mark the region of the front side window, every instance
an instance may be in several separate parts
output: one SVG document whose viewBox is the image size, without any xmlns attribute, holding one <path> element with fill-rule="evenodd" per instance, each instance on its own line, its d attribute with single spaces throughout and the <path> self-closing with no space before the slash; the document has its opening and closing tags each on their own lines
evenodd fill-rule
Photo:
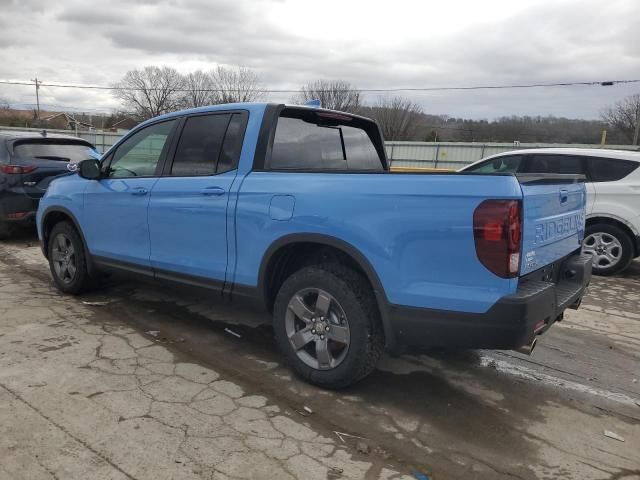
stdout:
<svg viewBox="0 0 640 480">
<path fill-rule="evenodd" d="M 133 134 L 118 147 L 109 168 L 109 177 L 117 178 L 154 176 L 159 162 L 168 147 L 168 140 L 176 121 L 175 119 L 151 125 Z"/>
<path fill-rule="evenodd" d="M 320 112 L 296 112 L 288 116 L 284 114 L 278 120 L 273 145 L 270 168 L 275 169 L 331 170 L 378 171 L 384 170 L 382 160 L 376 148 L 372 135 L 375 124 L 360 125 L 351 117 Z"/>
<path fill-rule="evenodd" d="M 495 158 L 487 161 L 465 170 L 466 172 L 483 173 L 517 173 L 522 162 L 522 155 L 510 155 Z"/>
<path fill-rule="evenodd" d="M 186 120 L 176 151 L 171 171 L 171 176 L 193 176 L 212 175 L 216 173 L 216 168 L 231 115 L 227 114 L 216 114 L 214 115 L 203 115 L 191 117 Z"/>
<path fill-rule="evenodd" d="M 527 173 L 574 174 L 585 174 L 584 162 L 581 157 L 570 155 L 540 154 L 534 154 L 529 157 L 526 169 Z"/>
<path fill-rule="evenodd" d="M 640 164 L 640 162 L 638 162 L 627 160 L 591 157 L 587 157 L 586 160 L 589 168 L 590 180 L 594 182 L 607 182 L 620 180 L 628 175 L 636 169 Z"/>
</svg>

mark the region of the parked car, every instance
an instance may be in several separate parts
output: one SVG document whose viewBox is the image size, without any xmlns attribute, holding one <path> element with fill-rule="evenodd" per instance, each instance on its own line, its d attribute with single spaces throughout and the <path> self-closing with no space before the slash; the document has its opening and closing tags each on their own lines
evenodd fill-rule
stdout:
<svg viewBox="0 0 640 480">
<path fill-rule="evenodd" d="M 618 273 L 627 268 L 632 260 L 640 255 L 640 163 L 640 153 L 628 151 L 600 149 L 558 148 L 547 148 L 511 151 L 494 155 L 463 168 L 462 172 L 491 173 L 540 173 L 581 174 L 586 176 L 587 202 L 586 231 L 582 251 L 593 255 L 593 273 L 600 275 L 609 275 Z"/>
<path fill-rule="evenodd" d="M 97 153 L 91 143 L 79 138 L 61 135 L 25 133 L 10 133 L 0 132 L 0 239 L 7 237 L 13 226 L 34 221 L 39 201 L 46 190 L 51 179 L 57 175 L 69 173 L 68 164 L 95 157 Z"/>
<path fill-rule="evenodd" d="M 55 283 L 61 291 L 76 294 L 86 289 L 99 271 L 115 270 L 209 289 L 239 305 L 253 303 L 272 312 L 276 340 L 296 373 L 314 384 L 336 388 L 352 384 L 372 371 L 385 348 L 442 346 L 533 350 L 537 335 L 547 330 L 569 308 L 577 308 L 591 276 L 591 257 L 579 254 L 584 228 L 585 188 L 579 176 L 565 175 L 410 174 L 389 172 L 381 131 L 374 121 L 356 115 L 308 107 L 267 104 L 229 104 L 171 113 L 142 123 L 107 152 L 101 161 L 81 161 L 78 174 L 53 180 L 38 209 L 37 224 L 44 254 L 48 258 Z"/>
</svg>

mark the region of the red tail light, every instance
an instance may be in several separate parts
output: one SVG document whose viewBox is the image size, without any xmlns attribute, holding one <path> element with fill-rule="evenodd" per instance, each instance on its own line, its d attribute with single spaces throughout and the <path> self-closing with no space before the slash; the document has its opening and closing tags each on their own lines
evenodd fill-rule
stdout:
<svg viewBox="0 0 640 480">
<path fill-rule="evenodd" d="M 0 165 L 0 172 L 7 174 L 25 174 L 33 171 L 37 168 L 33 166 L 6 165 Z"/>
<path fill-rule="evenodd" d="M 519 272 L 522 229 L 521 218 L 521 202 L 516 200 L 486 200 L 477 207 L 474 213 L 474 237 L 477 256 L 483 265 L 492 272 L 503 278 L 512 278 L 517 277 Z"/>
</svg>

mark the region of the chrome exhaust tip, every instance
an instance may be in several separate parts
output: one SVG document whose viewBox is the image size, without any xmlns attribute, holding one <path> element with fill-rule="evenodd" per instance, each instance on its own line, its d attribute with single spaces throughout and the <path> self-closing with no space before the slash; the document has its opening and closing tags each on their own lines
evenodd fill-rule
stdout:
<svg viewBox="0 0 640 480">
<path fill-rule="evenodd" d="M 530 344 L 524 345 L 513 350 L 519 353 L 527 355 L 531 355 L 535 347 L 537 342 L 537 338 L 534 338 Z"/>
</svg>

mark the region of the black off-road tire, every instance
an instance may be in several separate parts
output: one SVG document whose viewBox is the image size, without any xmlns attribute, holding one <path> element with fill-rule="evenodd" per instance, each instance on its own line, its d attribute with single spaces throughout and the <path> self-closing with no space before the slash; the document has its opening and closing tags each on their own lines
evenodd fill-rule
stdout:
<svg viewBox="0 0 640 480">
<path fill-rule="evenodd" d="M 81 237 L 74 225 L 67 221 L 63 221 L 54 226 L 49 236 L 48 247 L 48 256 L 51 274 L 58 289 L 65 293 L 75 295 L 79 294 L 91 288 L 94 284 L 93 279 L 89 274 L 87 267 L 87 262 L 84 245 Z M 59 276 L 54 266 L 54 251 L 56 239 L 59 235 L 64 235 L 70 242 L 73 247 L 76 265 L 75 275 L 67 282 Z"/>
<path fill-rule="evenodd" d="M 598 266 L 596 261 L 593 265 L 592 270 L 595 275 L 605 276 L 614 275 L 623 271 L 629 266 L 634 256 L 634 249 L 633 242 L 629 235 L 621 228 L 615 225 L 604 223 L 597 223 L 586 227 L 585 234 L 585 240 L 591 235 L 600 233 L 608 235 L 615 238 L 621 244 L 622 253 L 617 263 L 609 267 Z"/>
<path fill-rule="evenodd" d="M 379 311 L 372 289 L 366 279 L 359 273 L 338 263 L 330 263 L 321 265 L 309 266 L 298 271 L 285 280 L 277 295 L 274 306 L 274 327 L 276 340 L 288 363 L 297 375 L 309 382 L 324 388 L 337 389 L 344 388 L 362 379 L 372 372 L 384 351 L 385 344 Z M 323 370 L 310 367 L 299 358 L 290 342 L 286 332 L 285 319 L 289 302 L 297 292 L 310 288 L 320 288 L 336 298 L 347 318 L 350 332 L 350 341 L 346 355 L 340 364 L 334 368 Z"/>
</svg>

